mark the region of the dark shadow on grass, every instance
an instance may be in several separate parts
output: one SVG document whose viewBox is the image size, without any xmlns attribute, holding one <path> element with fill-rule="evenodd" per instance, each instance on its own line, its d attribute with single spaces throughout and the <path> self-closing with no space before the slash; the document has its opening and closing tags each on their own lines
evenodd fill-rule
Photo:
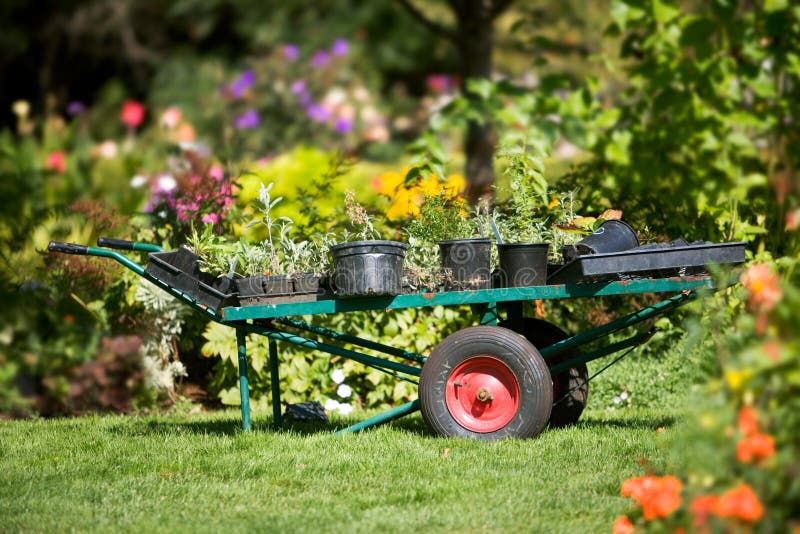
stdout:
<svg viewBox="0 0 800 534">
<path fill-rule="evenodd" d="M 232 436 L 242 433 L 242 423 L 239 417 L 233 416 L 214 420 L 196 420 L 177 418 L 173 421 L 151 420 L 136 420 L 109 427 L 110 432 L 131 437 L 162 435 L 205 435 Z M 284 421 L 280 429 L 274 429 L 273 417 L 256 417 L 252 419 L 250 431 L 257 433 L 290 433 L 298 435 L 311 435 L 323 433 L 333 433 L 365 420 L 366 418 L 355 418 L 331 422 L 315 421 Z M 427 436 L 432 435 L 420 417 L 405 417 L 385 424 L 402 431 Z M 369 432 L 372 428 L 361 431 Z"/>
</svg>

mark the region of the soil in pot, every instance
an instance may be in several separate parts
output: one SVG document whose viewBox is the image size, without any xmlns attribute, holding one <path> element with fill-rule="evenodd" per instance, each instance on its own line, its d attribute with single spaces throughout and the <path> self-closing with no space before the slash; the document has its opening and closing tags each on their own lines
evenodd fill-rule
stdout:
<svg viewBox="0 0 800 534">
<path fill-rule="evenodd" d="M 447 240 L 439 242 L 442 267 L 445 273 L 446 281 L 445 288 L 449 290 L 470 289 L 487 289 L 491 287 L 491 248 L 492 244 L 490 238 L 472 238 L 468 239 Z"/>
<path fill-rule="evenodd" d="M 402 291 L 402 273 L 404 257 L 408 245 L 400 242 L 383 240 L 369 240 L 343 243 L 331 247 L 334 268 L 332 282 L 336 295 L 343 298 L 365 296 L 390 296 L 399 295 Z"/>
</svg>

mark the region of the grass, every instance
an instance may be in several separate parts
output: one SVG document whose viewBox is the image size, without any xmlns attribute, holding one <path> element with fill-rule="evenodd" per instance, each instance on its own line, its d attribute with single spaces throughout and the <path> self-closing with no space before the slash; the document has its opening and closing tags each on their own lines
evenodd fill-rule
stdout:
<svg viewBox="0 0 800 534">
<path fill-rule="evenodd" d="M 238 411 L 1 422 L 0 427 L 0 531 L 186 531 L 366 532 L 608 532 L 615 516 L 630 510 L 630 502 L 619 495 L 620 482 L 651 467 L 660 471 L 669 460 L 668 446 L 679 437 L 685 411 L 679 395 L 668 393 L 652 408 L 639 403 L 609 411 L 605 394 L 598 395 L 576 427 L 547 430 L 535 440 L 488 443 L 431 436 L 418 415 L 355 435 L 333 436 L 327 428 L 296 427 L 278 432 L 271 431 L 268 414 L 254 412 L 254 432 L 242 435 Z M 644 361 L 639 367 L 662 367 L 665 361 Z M 613 377 L 608 392 L 617 387 Z"/>
<path fill-rule="evenodd" d="M 466 531 L 505 531 L 588 532 L 607 531 L 613 518 L 629 506 L 618 494 L 621 480 L 641 473 L 640 458 L 659 464 L 659 427 L 671 432 L 677 416 L 674 410 L 634 409 L 621 413 L 592 412 L 575 428 L 547 431 L 536 440 L 489 443 L 431 437 L 418 417 L 356 435 L 334 436 L 327 432 L 270 431 L 265 414 L 255 414 L 259 423 L 251 434 L 240 434 L 238 413 L 228 412 L 195 415 L 113 416 L 0 424 L 0 523 L 5 531 L 99 530 L 104 531 L 228 531 L 351 532 Z"/>
</svg>

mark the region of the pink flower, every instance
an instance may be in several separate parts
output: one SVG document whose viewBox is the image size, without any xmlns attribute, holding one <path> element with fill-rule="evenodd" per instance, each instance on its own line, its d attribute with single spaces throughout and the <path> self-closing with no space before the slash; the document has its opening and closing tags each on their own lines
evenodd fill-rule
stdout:
<svg viewBox="0 0 800 534">
<path fill-rule="evenodd" d="M 123 104 L 120 113 L 120 120 L 130 128 L 134 129 L 141 125 L 144 120 L 145 112 L 145 108 L 143 104 L 137 101 L 131 100 L 126 100 Z"/>
<path fill-rule="evenodd" d="M 208 175 L 212 178 L 217 181 L 221 181 L 224 177 L 224 170 L 220 165 L 214 164 L 209 168 Z"/>
<path fill-rule="evenodd" d="M 451 89 L 453 85 L 451 77 L 443 74 L 434 74 L 427 77 L 426 82 L 428 87 L 432 92 L 437 93 L 444 93 Z"/>
<path fill-rule="evenodd" d="M 219 222 L 219 216 L 214 213 L 210 213 L 212 214 L 207 214 L 203 216 L 201 220 L 203 223 L 210 224 L 215 224 Z"/>
<path fill-rule="evenodd" d="M 67 164 L 66 156 L 65 152 L 60 150 L 52 152 L 48 155 L 46 160 L 45 167 L 46 169 L 53 170 L 60 174 L 64 174 L 66 172 Z"/>
<path fill-rule="evenodd" d="M 162 127 L 168 129 L 172 129 L 176 127 L 180 124 L 182 118 L 182 114 L 179 108 L 175 107 L 170 107 L 165 109 L 160 118 L 159 122 Z"/>
</svg>

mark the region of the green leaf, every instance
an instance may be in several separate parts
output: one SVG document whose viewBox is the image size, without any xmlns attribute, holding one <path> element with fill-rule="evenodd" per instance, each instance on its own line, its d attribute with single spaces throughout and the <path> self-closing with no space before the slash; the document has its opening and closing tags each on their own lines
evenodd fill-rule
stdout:
<svg viewBox="0 0 800 534">
<path fill-rule="evenodd" d="M 681 9 L 670 0 L 653 0 L 652 7 L 653 16 L 659 24 L 666 24 L 679 15 Z"/>
<path fill-rule="evenodd" d="M 764 10 L 769 13 L 770 12 L 778 11 L 787 9 L 789 6 L 788 0 L 765 0 L 764 5 Z"/>
</svg>

